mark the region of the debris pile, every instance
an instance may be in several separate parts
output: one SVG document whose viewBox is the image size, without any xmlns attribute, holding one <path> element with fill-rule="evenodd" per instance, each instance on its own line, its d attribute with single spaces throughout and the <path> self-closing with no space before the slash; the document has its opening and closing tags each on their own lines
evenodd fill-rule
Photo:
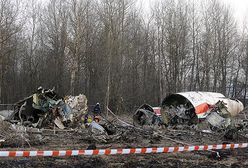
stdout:
<svg viewBox="0 0 248 168">
<path fill-rule="evenodd" d="M 30 127 L 41 128 L 48 127 L 52 128 L 54 124 L 59 128 L 62 129 L 70 125 L 74 125 L 80 121 L 80 119 L 87 109 L 87 100 L 85 96 L 81 94 L 78 96 L 73 97 L 73 96 L 68 97 L 67 101 L 62 97 L 57 94 L 53 89 L 44 89 L 41 87 L 39 87 L 36 93 L 20 101 L 15 104 L 13 113 L 4 120 L 6 120 L 12 123 Z"/>
<path fill-rule="evenodd" d="M 81 94 L 77 96 L 69 96 L 63 97 L 59 95 L 52 89 L 43 89 L 41 86 L 35 93 L 24 99 L 14 104 L 14 111 L 9 111 L 11 115 L 2 115 L 3 122 L 8 128 L 8 129 L 4 129 L 2 133 L 5 144 L 10 144 L 14 143 L 18 146 L 23 146 L 23 144 L 28 144 L 32 145 L 30 138 L 37 143 L 45 142 L 40 138 L 44 135 L 49 135 L 49 139 L 53 136 L 55 136 L 58 129 L 66 131 L 70 130 L 79 136 L 84 140 L 88 141 L 101 143 L 126 142 L 132 143 L 133 142 L 141 142 L 145 139 L 149 139 L 154 135 L 152 130 L 147 131 L 136 127 L 121 120 L 118 120 L 115 115 L 114 118 L 111 122 L 103 116 L 96 115 L 94 112 L 88 112 L 87 99 L 85 95 Z M 156 123 L 160 124 L 160 119 L 154 115 L 153 116 L 152 124 Z M 151 107 L 147 105 L 142 106 L 149 111 Z M 51 130 L 48 134 L 46 130 Z M 35 138 L 31 138 L 32 136 L 36 136 Z"/>
<path fill-rule="evenodd" d="M 206 132 L 223 132 L 227 134 L 224 136 L 229 138 L 227 139 L 233 139 L 236 135 L 239 130 L 245 126 L 244 122 L 240 120 L 238 122 L 233 118 L 236 116 L 244 109 L 243 104 L 239 100 L 235 99 L 230 99 L 219 93 L 205 92 L 185 92 L 173 94 L 165 98 L 162 103 L 162 108 L 159 114 L 155 112 L 154 108 L 149 105 L 145 104 L 139 107 L 133 116 L 133 122 L 135 126 L 153 125 L 164 125 L 170 128 L 178 128 L 182 129 L 187 128 L 192 128 Z"/>
<path fill-rule="evenodd" d="M 81 135 L 82 133 L 82 138 L 86 141 L 90 142 L 94 142 L 107 144 L 112 143 L 142 143 L 145 139 L 149 140 L 149 141 L 155 137 L 158 137 L 154 133 L 153 129 L 148 127 L 149 128 L 144 129 L 134 126 L 123 121 L 115 118 L 111 121 L 107 120 L 104 116 L 101 121 L 99 123 L 95 121 L 92 121 L 86 129 L 88 130 L 88 134 L 86 136 L 82 130 L 78 130 Z"/>
<path fill-rule="evenodd" d="M 67 96 L 63 97 L 58 94 L 52 89 L 47 89 L 39 88 L 34 94 L 16 103 L 14 107 L 13 111 L 1 111 L 4 115 L 0 116 L 3 121 L 0 122 L 0 142 L 5 147 L 17 147 L 39 145 L 39 148 L 46 145 L 50 147 L 58 146 L 62 148 L 66 147 L 96 149 L 100 146 L 104 148 L 112 147 L 121 148 L 164 146 L 179 145 L 185 145 L 221 143 L 225 140 L 236 141 L 241 141 L 236 137 L 247 139 L 248 132 L 239 134 L 241 127 L 246 129 L 248 121 L 240 120 L 242 124 L 233 119 L 243 108 L 242 103 L 237 100 L 227 99 L 222 94 L 201 92 L 191 92 L 174 94 L 166 97 L 162 103 L 162 107 L 153 107 L 145 103 L 137 109 L 132 118 L 125 116 L 128 121 L 123 121 L 108 108 L 109 114 L 107 118 L 101 111 L 99 102 L 95 107 L 93 111 L 88 111 L 87 99 L 85 95 L 81 94 L 77 96 Z M 12 113 L 8 116 L 4 113 Z"/>
<path fill-rule="evenodd" d="M 204 132 L 208 131 L 223 132 L 230 133 L 230 130 L 238 130 L 235 126 L 240 124 L 235 123 L 234 117 L 238 115 L 244 108 L 242 103 L 236 99 L 230 99 L 219 93 L 205 92 L 185 92 L 173 94 L 165 98 L 162 103 L 162 112 L 167 114 L 164 120 L 168 126 L 173 126 L 184 125 L 195 126 L 195 128 L 201 128 Z"/>
<path fill-rule="evenodd" d="M 72 111 L 70 115 L 70 120 L 74 122 L 79 122 L 77 121 L 81 120 L 82 116 L 87 113 L 88 106 L 87 105 L 87 99 L 85 95 L 81 94 L 77 95 L 79 96 L 69 96 L 65 98 L 65 101 L 71 109 Z"/>
</svg>

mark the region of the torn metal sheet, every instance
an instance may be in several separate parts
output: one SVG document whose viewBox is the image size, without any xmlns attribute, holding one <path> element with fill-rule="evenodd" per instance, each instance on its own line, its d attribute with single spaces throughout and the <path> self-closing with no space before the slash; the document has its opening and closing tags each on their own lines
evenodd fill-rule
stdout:
<svg viewBox="0 0 248 168">
<path fill-rule="evenodd" d="M 44 89 L 40 87 L 37 92 L 30 96 L 16 103 L 13 113 L 9 116 L 4 119 L 13 123 L 18 124 L 26 126 L 30 126 L 39 128 L 44 127 L 51 127 L 55 124 L 57 126 L 61 129 L 64 129 L 67 125 L 72 125 L 79 122 L 82 115 L 87 109 L 87 99 L 84 95 L 80 94 L 79 96 L 69 96 L 68 103 L 66 101 L 64 97 L 60 96 L 52 89 Z M 73 109 L 69 104 L 69 103 L 73 105 Z"/>
<path fill-rule="evenodd" d="M 107 135 L 107 132 L 106 131 L 101 125 L 94 121 L 92 121 L 89 126 L 90 131 L 95 134 L 103 134 Z"/>
<path fill-rule="evenodd" d="M 173 94 L 165 98 L 162 103 L 162 113 L 166 113 L 166 120 L 168 125 L 172 125 L 185 124 L 189 125 L 193 124 L 197 124 L 201 121 L 207 121 L 212 128 L 219 129 L 225 129 L 233 126 L 232 118 L 241 112 L 244 108 L 243 104 L 239 100 L 235 99 L 226 98 L 223 94 L 210 92 L 185 92 Z"/>
<path fill-rule="evenodd" d="M 220 128 L 224 123 L 225 121 L 225 119 L 219 115 L 218 114 L 217 112 L 213 112 L 207 116 L 206 119 L 212 126 Z"/>
<path fill-rule="evenodd" d="M 85 95 L 81 94 L 77 95 L 79 96 L 67 96 L 65 99 L 65 101 L 68 106 L 65 108 L 71 108 L 72 112 L 68 114 L 69 117 L 72 122 L 76 122 L 80 121 L 83 115 L 87 113 L 88 107 L 87 103 L 88 101 Z"/>
<path fill-rule="evenodd" d="M 65 100 L 66 102 L 73 110 L 75 112 L 81 111 L 81 112 L 85 113 L 86 110 L 87 112 L 87 99 L 85 95 L 81 94 L 77 95 L 79 96 L 67 96 Z"/>
<path fill-rule="evenodd" d="M 59 128 L 61 129 L 65 129 L 65 127 L 63 123 L 62 122 L 58 116 L 54 121 L 55 125 Z"/>
<path fill-rule="evenodd" d="M 160 115 L 160 108 L 157 108 L 156 106 L 155 111 L 151 106 L 147 104 L 144 104 L 138 108 L 133 116 L 133 124 L 136 125 L 142 126 L 145 125 L 162 125 L 163 123 L 163 122 Z"/>
<path fill-rule="evenodd" d="M 235 99 L 226 98 L 223 94 L 219 93 L 209 92 L 183 92 L 179 93 L 173 94 L 167 97 L 163 100 L 162 105 L 163 107 L 167 106 L 167 107 L 172 105 L 172 106 L 176 107 L 182 105 L 188 108 L 193 108 L 198 118 L 204 118 L 206 117 L 205 113 L 211 108 L 208 106 L 214 105 L 219 101 L 223 101 L 226 105 L 227 109 L 230 113 L 232 116 L 236 116 L 239 112 L 243 110 L 244 108 L 243 104 L 239 100 Z"/>
</svg>

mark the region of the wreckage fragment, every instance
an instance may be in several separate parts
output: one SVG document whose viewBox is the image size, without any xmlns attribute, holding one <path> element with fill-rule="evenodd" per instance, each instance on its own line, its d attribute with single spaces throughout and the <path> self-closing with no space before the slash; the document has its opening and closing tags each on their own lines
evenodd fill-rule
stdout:
<svg viewBox="0 0 248 168">
<path fill-rule="evenodd" d="M 86 96 L 82 94 L 77 95 L 79 96 L 67 96 L 65 99 L 66 104 L 72 109 L 71 113 L 69 114 L 69 118 L 73 125 L 77 125 L 80 121 L 81 123 L 81 117 L 82 119 L 83 115 L 87 113 L 88 108 L 87 101 L 88 103 Z"/>
<path fill-rule="evenodd" d="M 185 124 L 189 125 L 196 124 L 203 121 L 207 122 L 213 130 L 223 130 L 228 128 L 232 128 L 234 124 L 232 118 L 244 109 L 243 104 L 239 100 L 235 99 L 230 99 L 219 93 L 207 92 L 185 92 L 173 94 L 165 98 L 162 103 L 162 113 L 166 113 L 168 118 L 164 119 L 168 125 L 172 125 Z"/>
<path fill-rule="evenodd" d="M 79 96 L 69 96 L 66 100 L 55 92 L 54 89 L 44 89 L 40 87 L 39 88 L 36 93 L 16 103 L 13 113 L 9 116 L 4 119 L 12 123 L 39 128 L 44 127 L 52 127 L 54 122 L 54 124 L 61 129 L 63 129 L 70 125 L 76 125 L 79 123 L 82 116 L 87 110 L 87 99 L 84 95 L 80 94 Z"/>
<path fill-rule="evenodd" d="M 156 107 L 155 111 L 151 106 L 147 104 L 144 104 L 138 108 L 133 116 L 133 123 L 135 126 L 154 125 L 162 125 L 164 124 L 162 120 L 161 121 L 160 113 L 160 109 L 159 109 Z"/>
<path fill-rule="evenodd" d="M 203 118 L 207 117 L 205 115 L 211 107 L 211 106 L 216 104 L 217 102 L 222 101 L 224 102 L 228 112 L 229 112 L 231 116 L 236 116 L 239 112 L 243 110 L 244 108 L 243 104 L 238 100 L 236 99 L 232 99 L 226 98 L 223 94 L 211 92 L 181 92 L 183 93 L 179 93 L 173 94 L 165 98 L 162 103 L 163 109 L 167 107 L 173 106 L 174 107 L 182 106 L 186 108 L 190 108 L 194 111 L 198 118 Z"/>
<path fill-rule="evenodd" d="M 65 98 L 65 102 L 71 107 L 73 113 L 77 113 L 84 114 L 86 113 L 88 107 L 87 106 L 87 99 L 85 95 L 81 94 L 77 95 L 79 96 L 68 96 Z"/>
</svg>

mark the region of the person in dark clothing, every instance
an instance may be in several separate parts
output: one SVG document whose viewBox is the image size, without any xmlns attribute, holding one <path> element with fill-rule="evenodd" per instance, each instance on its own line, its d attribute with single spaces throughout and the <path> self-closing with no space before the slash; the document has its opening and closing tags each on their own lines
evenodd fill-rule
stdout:
<svg viewBox="0 0 248 168">
<path fill-rule="evenodd" d="M 84 117 L 84 125 L 87 125 L 88 121 L 89 115 L 87 112 Z"/>
<path fill-rule="evenodd" d="M 101 110 L 100 105 L 101 104 L 97 103 L 94 108 L 93 111 L 94 121 L 99 122 L 100 120 Z"/>
<path fill-rule="evenodd" d="M 98 102 L 95 106 L 93 111 L 94 115 L 100 115 L 101 111 L 100 104 Z"/>
</svg>

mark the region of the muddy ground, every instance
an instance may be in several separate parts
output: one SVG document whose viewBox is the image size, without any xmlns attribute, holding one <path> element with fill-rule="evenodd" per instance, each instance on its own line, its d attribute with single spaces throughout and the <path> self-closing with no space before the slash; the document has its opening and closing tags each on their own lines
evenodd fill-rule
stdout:
<svg viewBox="0 0 248 168">
<path fill-rule="evenodd" d="M 216 144 L 227 143 L 243 143 L 247 142 L 248 129 L 246 127 L 238 133 L 238 137 L 233 140 L 226 139 L 222 133 L 203 133 L 190 128 L 180 128 L 172 128 L 168 129 L 154 128 L 151 129 L 147 128 L 143 128 L 145 132 L 130 128 L 119 129 L 121 137 L 114 135 L 110 135 L 109 139 L 104 143 L 95 141 L 95 140 L 89 137 L 87 129 L 62 131 L 46 130 L 38 134 L 42 136 L 43 142 L 29 145 L 24 143 L 22 146 L 9 145 L 3 146 L 1 150 L 55 150 L 78 149 L 87 149 L 91 145 L 95 145 L 97 149 L 114 148 L 152 147 L 160 147 L 182 145 L 178 143 L 178 141 L 192 145 Z M 141 154 L 102 156 L 85 156 L 63 157 L 31 157 L 27 158 L 23 157 L 15 158 L 0 158 L 0 167 L 51 167 L 86 167 L 90 168 L 111 167 L 128 167 L 132 168 L 153 167 L 195 167 L 199 168 L 216 167 L 248 167 L 248 162 L 247 158 L 248 154 L 248 149 L 236 149 L 234 150 L 230 150 L 220 151 L 221 160 L 217 160 L 214 154 L 208 151 L 196 152 L 173 153 L 167 154 L 149 154 L 145 155 Z M 238 117 L 242 118 L 245 116 L 241 115 Z M 125 120 L 130 120 L 125 117 L 124 116 Z"/>
<path fill-rule="evenodd" d="M 70 168 L 77 167 L 97 168 L 108 167 L 139 168 L 145 167 L 146 168 L 171 167 L 192 167 L 202 168 L 236 167 L 248 167 L 247 154 L 247 150 L 235 150 L 229 151 L 222 154 L 223 157 L 221 161 L 218 161 L 213 158 L 211 154 L 207 152 L 203 153 L 196 152 L 192 153 L 163 154 L 139 155 L 129 155 L 109 156 L 77 157 L 55 157 L 53 158 L 49 157 L 41 158 L 43 157 L 27 158 L 19 158 L 1 159 L 0 162 L 1 167 L 72 167 Z"/>
</svg>

